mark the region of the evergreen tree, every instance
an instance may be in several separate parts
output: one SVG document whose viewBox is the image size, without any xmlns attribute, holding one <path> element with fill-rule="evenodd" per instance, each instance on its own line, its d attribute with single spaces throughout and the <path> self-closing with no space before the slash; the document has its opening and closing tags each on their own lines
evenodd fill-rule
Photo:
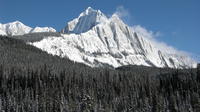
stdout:
<svg viewBox="0 0 200 112">
<path fill-rule="evenodd" d="M 200 64 L 197 64 L 197 81 L 200 82 Z"/>
</svg>

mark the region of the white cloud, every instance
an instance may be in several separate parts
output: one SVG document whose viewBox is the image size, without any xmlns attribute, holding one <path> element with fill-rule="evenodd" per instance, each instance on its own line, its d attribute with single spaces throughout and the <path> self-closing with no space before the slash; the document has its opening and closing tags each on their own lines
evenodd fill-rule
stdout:
<svg viewBox="0 0 200 112">
<path fill-rule="evenodd" d="M 159 31 L 154 34 L 155 36 L 156 37 L 160 37 L 164 35 Z"/>
<path fill-rule="evenodd" d="M 192 54 L 184 51 L 182 51 L 177 49 L 163 42 L 157 40 L 156 38 L 159 37 L 163 36 L 163 33 L 159 31 L 155 32 L 148 30 L 146 28 L 139 25 L 135 25 L 131 28 L 141 36 L 147 39 L 152 42 L 155 46 L 156 47 L 163 52 L 166 52 L 168 54 L 172 54 L 176 55 L 176 54 L 180 56 L 192 57 L 192 58 L 195 56 L 190 55 Z M 113 14 L 116 14 L 127 23 L 130 25 L 130 23 L 134 23 L 133 22 L 133 20 L 131 15 L 128 10 L 123 7 L 124 6 L 120 6 L 116 8 L 116 12 Z M 173 34 L 177 34 L 177 32 L 173 32 Z M 198 58 L 200 61 L 200 56 Z M 195 57 L 194 59 L 196 59 Z M 131 19 L 131 22 L 130 21 Z"/>
<path fill-rule="evenodd" d="M 118 6 L 116 9 L 115 13 L 113 13 L 119 16 L 119 17 L 127 23 L 129 24 L 133 22 L 132 16 L 131 15 L 129 11 L 127 10 L 129 9 L 126 9 L 122 6 Z"/>
<path fill-rule="evenodd" d="M 162 33 L 158 31 L 159 32 L 156 32 L 150 31 L 143 27 L 139 25 L 136 25 L 132 27 L 135 32 L 137 32 L 138 35 L 143 37 L 144 38 L 148 39 L 150 41 L 160 50 L 169 54 L 176 54 L 178 53 L 179 55 L 188 56 L 191 54 L 189 53 L 188 53 L 184 51 L 178 50 L 175 48 L 169 45 L 168 45 L 165 43 L 157 40 L 156 37 L 158 37 L 162 35 Z"/>
<path fill-rule="evenodd" d="M 132 27 L 134 31 L 135 31 L 140 35 L 145 38 L 151 41 L 156 46 L 161 50 L 164 51 L 168 52 L 166 53 L 174 54 L 178 53 L 182 55 L 187 55 L 189 54 L 183 51 L 178 50 L 175 48 L 166 44 L 167 43 L 162 42 L 157 40 L 156 38 L 162 36 L 162 33 L 160 31 L 154 32 L 146 29 L 146 28 L 139 25 L 136 25 Z M 119 6 L 116 8 L 116 12 L 113 14 L 116 14 L 121 18 L 127 22 L 127 20 L 129 20 L 131 16 L 131 15 L 127 9 L 126 10 L 123 6 Z M 128 23 L 130 23 L 129 21 Z"/>
<path fill-rule="evenodd" d="M 130 16 L 130 15 L 129 11 L 122 6 L 118 6 L 116 9 L 115 15 L 116 13 L 120 18 L 121 16 L 121 18 Z"/>
<path fill-rule="evenodd" d="M 135 31 L 144 37 L 151 39 L 153 39 L 153 38 L 162 36 L 162 33 L 160 31 L 154 32 L 146 29 L 146 28 L 139 25 L 136 25 L 132 27 L 134 31 Z"/>
</svg>

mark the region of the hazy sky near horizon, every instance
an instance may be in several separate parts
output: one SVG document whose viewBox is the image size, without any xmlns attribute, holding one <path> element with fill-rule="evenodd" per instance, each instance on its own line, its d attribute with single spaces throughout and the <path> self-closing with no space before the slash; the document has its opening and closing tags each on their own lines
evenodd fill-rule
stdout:
<svg viewBox="0 0 200 112">
<path fill-rule="evenodd" d="M 27 25 L 31 27 L 42 26 L 49 26 L 54 27 L 59 32 L 66 24 L 69 21 L 76 17 L 89 6 L 95 9 L 99 9 L 104 13 L 109 16 L 117 11 L 121 13 L 124 21 L 131 26 L 136 25 L 140 25 L 148 30 L 155 32 L 157 34 L 156 39 L 176 48 L 190 53 L 194 56 L 200 60 L 200 0 L 0 0 L 0 23 L 5 23 L 14 21 L 18 20 Z"/>
</svg>

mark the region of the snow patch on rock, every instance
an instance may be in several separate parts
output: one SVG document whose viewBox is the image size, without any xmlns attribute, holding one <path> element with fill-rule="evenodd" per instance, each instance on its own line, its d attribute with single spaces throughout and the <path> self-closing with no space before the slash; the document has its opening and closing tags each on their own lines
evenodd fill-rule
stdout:
<svg viewBox="0 0 200 112">
<path fill-rule="evenodd" d="M 150 34 L 144 29 L 137 27 L 134 28 L 127 25 L 115 14 L 108 18 L 99 10 L 95 10 L 89 7 L 87 10 L 80 14 L 80 16 L 69 22 L 66 27 L 62 30 L 63 34 L 59 37 L 49 37 L 42 40 L 38 42 L 30 43 L 33 45 L 51 54 L 69 58 L 71 60 L 78 62 L 80 62 L 93 67 L 97 67 L 105 65 L 109 65 L 115 67 L 127 65 L 136 65 L 153 66 L 160 67 L 181 68 L 185 68 L 196 67 L 196 62 L 186 55 L 181 53 L 175 49 L 168 51 L 162 49 L 173 49 L 167 46 L 166 46 L 161 49 L 156 42 L 148 37 Z"/>
</svg>

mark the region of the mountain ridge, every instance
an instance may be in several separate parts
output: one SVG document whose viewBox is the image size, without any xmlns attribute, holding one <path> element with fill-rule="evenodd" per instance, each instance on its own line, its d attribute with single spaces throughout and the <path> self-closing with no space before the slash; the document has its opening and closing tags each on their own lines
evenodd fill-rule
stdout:
<svg viewBox="0 0 200 112">
<path fill-rule="evenodd" d="M 80 14 L 79 17 L 67 23 L 66 27 L 60 31 L 63 33 L 74 33 L 78 34 L 83 33 L 89 30 L 96 25 L 103 22 L 107 21 L 109 19 L 99 10 L 95 10 L 90 7 L 88 7 L 85 11 Z"/>
<path fill-rule="evenodd" d="M 80 62 L 93 67 L 103 66 L 106 64 L 116 67 L 127 65 L 137 65 L 152 66 L 161 67 L 180 68 L 195 67 L 197 63 L 187 56 L 180 54 L 168 53 L 160 49 L 147 38 L 145 37 L 139 32 L 130 27 L 123 22 L 118 15 L 114 14 L 108 19 L 101 11 L 92 9 L 93 8 L 89 7 L 76 18 L 71 21 L 67 23 L 66 27 L 62 31 L 63 35 L 62 33 L 61 37 L 50 37 L 42 40 L 38 42 L 30 43 L 33 45 L 51 54 L 69 58 L 70 59 L 75 61 Z"/>
<path fill-rule="evenodd" d="M 19 21 L 15 21 L 13 22 L 2 24 L 0 22 L 0 35 L 12 35 L 10 36 L 18 35 L 22 35 L 30 33 L 43 32 L 56 32 L 56 30 L 51 27 L 38 27 L 32 28 L 23 24 L 23 23 Z"/>
<path fill-rule="evenodd" d="M 170 46 L 162 46 L 157 42 L 156 42 L 151 39 L 151 34 L 143 28 L 138 26 L 131 27 L 124 23 L 119 16 L 115 13 L 110 17 L 108 17 L 99 10 L 91 9 L 93 8 L 89 7 L 84 11 L 76 18 L 68 22 L 65 28 L 62 29 L 60 34 L 44 34 L 40 32 L 56 32 L 53 28 L 49 27 L 39 27 L 33 28 L 26 26 L 22 23 L 18 21 L 15 22 L 14 29 L 17 25 L 26 30 L 18 31 L 18 30 L 11 32 L 11 35 L 23 35 L 18 39 L 24 39 L 27 43 L 39 48 L 51 54 L 70 59 L 70 60 L 78 62 L 83 63 L 92 67 L 109 66 L 116 68 L 121 66 L 132 65 L 137 65 L 158 67 L 181 68 L 192 68 L 196 67 L 197 63 L 187 55 L 183 54 L 179 51 L 169 47 Z M 0 33 L 5 33 L 1 30 L 3 25 L 0 23 Z M 25 35 L 33 32 L 39 33 L 37 34 Z M 163 47 L 163 49 L 160 48 Z"/>
</svg>

